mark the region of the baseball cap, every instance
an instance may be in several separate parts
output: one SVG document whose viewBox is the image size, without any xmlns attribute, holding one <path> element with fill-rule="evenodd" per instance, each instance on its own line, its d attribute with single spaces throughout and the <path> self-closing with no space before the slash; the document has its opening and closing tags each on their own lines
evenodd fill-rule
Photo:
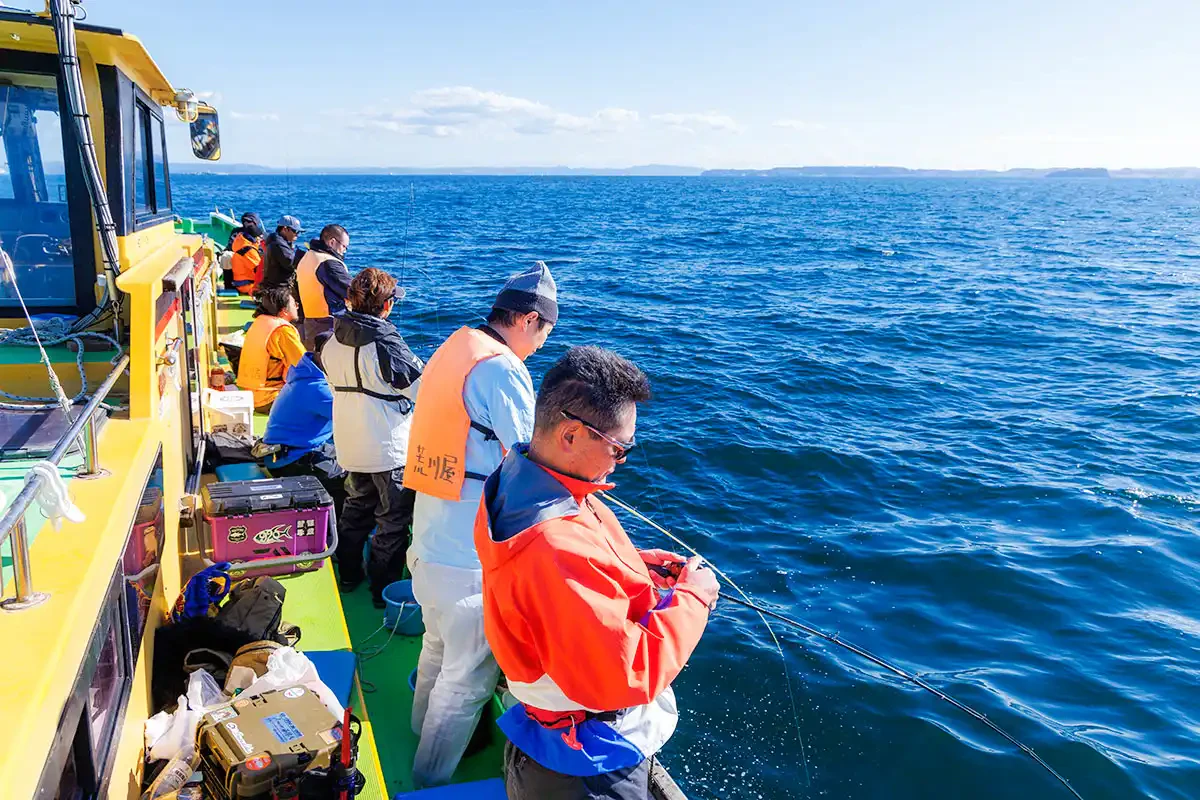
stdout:
<svg viewBox="0 0 1200 800">
<path fill-rule="evenodd" d="M 277 228 L 284 227 L 290 228 L 298 233 L 304 232 L 299 220 L 297 217 L 290 215 L 283 215 L 278 221 L 276 226 Z"/>
</svg>

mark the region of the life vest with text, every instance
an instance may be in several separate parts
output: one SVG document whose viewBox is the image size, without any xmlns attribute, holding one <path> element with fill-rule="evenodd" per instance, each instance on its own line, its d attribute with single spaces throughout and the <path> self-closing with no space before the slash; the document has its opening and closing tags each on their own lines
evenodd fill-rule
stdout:
<svg viewBox="0 0 1200 800">
<path fill-rule="evenodd" d="M 433 355 L 424 370 L 418 391 L 404 474 L 404 487 L 448 501 L 459 501 L 465 478 L 482 480 L 488 477 L 466 473 L 465 468 L 467 438 L 471 428 L 476 426 L 487 438 L 496 438 L 493 431 L 470 419 L 463 398 L 465 384 L 470 371 L 482 361 L 511 352 L 507 346 L 480 330 L 463 327 L 450 336 Z"/>
</svg>

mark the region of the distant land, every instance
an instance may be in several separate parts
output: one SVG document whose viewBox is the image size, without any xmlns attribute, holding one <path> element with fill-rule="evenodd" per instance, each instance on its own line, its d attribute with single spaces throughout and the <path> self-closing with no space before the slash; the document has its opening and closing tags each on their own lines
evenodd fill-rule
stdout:
<svg viewBox="0 0 1200 800">
<path fill-rule="evenodd" d="M 921 178 L 1118 178 L 1200 179 L 1200 167 L 1185 167 L 1150 169 L 1124 169 L 1086 168 L 1060 169 L 1015 168 L 1002 171 L 992 170 L 959 170 L 915 169 L 885 166 L 807 166 L 803 167 L 780 167 L 763 170 L 706 170 L 700 174 L 710 177 L 812 178 L 817 177 L 898 177 Z"/>
<path fill-rule="evenodd" d="M 1185 179 L 1200 179 L 1200 167 L 1183 167 L 1148 169 L 1126 168 L 1119 169 L 1093 168 L 1016 168 L 1004 170 L 963 170 L 917 169 L 889 166 L 820 166 L 778 167 L 767 169 L 704 169 L 696 167 L 654 164 L 619 168 L 593 168 L 560 166 L 466 167 L 309 167 L 284 168 L 238 163 L 189 161 L 170 165 L 174 173 L 225 175 L 450 175 L 473 176 L 612 176 L 677 177 L 800 178 L 1053 178 L 1126 179 L 1130 178 Z"/>
</svg>

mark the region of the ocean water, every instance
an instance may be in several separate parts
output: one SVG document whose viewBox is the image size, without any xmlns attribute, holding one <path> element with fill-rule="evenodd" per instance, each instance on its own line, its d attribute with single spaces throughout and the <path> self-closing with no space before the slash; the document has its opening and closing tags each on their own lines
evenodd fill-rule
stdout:
<svg viewBox="0 0 1200 800">
<path fill-rule="evenodd" d="M 551 265 L 561 291 L 561 321 L 544 349 L 529 361 L 535 381 L 568 345 L 600 343 L 636 361 L 652 378 L 657 396 L 640 413 L 638 438 L 645 445 L 617 475 L 618 494 L 681 535 L 761 600 L 875 651 L 975 707 L 1035 749 L 1088 798 L 1200 798 L 1200 455 L 1200 182 L 1055 181 L 384 177 L 175 177 L 176 208 L 191 216 L 219 207 L 297 214 L 312 231 L 333 220 L 351 230 L 350 267 L 380 266 L 400 275 L 411 293 L 394 319 L 416 352 L 426 357 L 456 326 L 479 322 L 504 277 L 541 258 Z M 675 686 L 683 715 L 662 758 L 692 798 L 1051 798 L 1069 795 L 1042 769 L 986 728 L 943 702 L 834 646 L 779 628 L 786 665 L 756 615 L 725 602 Z M 648 547 L 668 544 L 631 519 L 626 528 Z M 784 669 L 795 689 L 798 731 L 788 701 Z"/>
</svg>

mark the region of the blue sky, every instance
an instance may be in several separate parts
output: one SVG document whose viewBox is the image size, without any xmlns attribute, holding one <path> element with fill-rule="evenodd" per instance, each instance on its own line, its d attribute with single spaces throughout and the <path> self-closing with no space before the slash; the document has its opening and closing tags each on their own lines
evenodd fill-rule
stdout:
<svg viewBox="0 0 1200 800">
<path fill-rule="evenodd" d="M 970 3 L 935 0 L 726 2 L 384 2 L 377 0 L 176 3 L 159 0 L 89 0 L 90 22 L 121 27 L 141 37 L 174 84 L 209 94 L 221 113 L 224 159 L 277 166 L 626 165 L 652 163 L 745 167 L 808 164 L 890 164 L 914 167 L 985 168 L 1068 166 L 1148 167 L 1200 165 L 1200 3 L 1195 0 Z M 180 26 L 201 31 L 197 40 L 180 33 Z M 195 18 L 202 7 L 211 23 Z"/>
</svg>

